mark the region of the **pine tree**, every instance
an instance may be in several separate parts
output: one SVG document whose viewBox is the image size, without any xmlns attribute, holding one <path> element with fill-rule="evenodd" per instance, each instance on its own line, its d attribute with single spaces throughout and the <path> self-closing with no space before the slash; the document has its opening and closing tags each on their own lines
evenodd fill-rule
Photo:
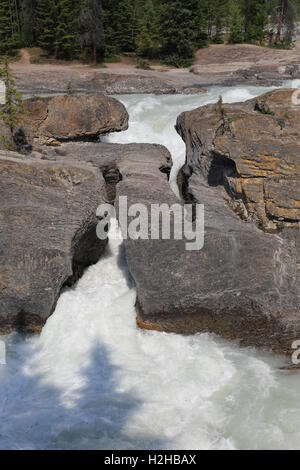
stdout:
<svg viewBox="0 0 300 470">
<path fill-rule="evenodd" d="M 223 43 L 223 33 L 226 22 L 228 10 L 228 0 L 214 0 L 213 6 L 214 10 L 214 18 L 215 30 L 215 34 L 213 39 L 215 43 Z"/>
<path fill-rule="evenodd" d="M 20 15 L 19 0 L 10 0 L 9 3 L 10 4 L 11 16 L 13 24 L 13 32 L 17 33 L 18 38 L 18 42 L 21 43 L 21 24 Z"/>
<path fill-rule="evenodd" d="M 162 6 L 161 18 L 160 23 L 163 54 L 166 56 L 171 56 L 181 58 L 187 61 L 192 58 L 197 45 L 198 28 L 196 11 L 198 6 L 198 0 L 178 0 L 174 1 L 170 0 L 164 0 Z"/>
<path fill-rule="evenodd" d="M 94 58 L 95 63 L 97 63 L 97 54 L 103 56 L 105 49 L 105 42 L 103 26 L 102 21 L 102 15 L 101 0 L 82 0 L 80 8 L 79 21 L 79 29 L 80 45 L 82 49 L 88 48 L 87 49 L 93 52 Z"/>
<path fill-rule="evenodd" d="M 149 58 L 152 58 L 158 55 L 159 50 L 160 46 L 160 36 L 159 31 L 158 16 L 154 9 L 153 5 L 152 0 L 146 0 L 143 11 L 143 14 L 139 22 L 139 33 L 136 40 L 137 48 L 138 53 Z"/>
<path fill-rule="evenodd" d="M 82 54 L 92 55 L 96 58 L 104 53 L 105 42 L 107 54 L 115 53 L 134 52 L 150 58 L 159 55 L 165 60 L 182 65 L 192 59 L 194 51 L 205 44 L 208 39 L 215 42 L 223 42 L 225 33 L 229 32 L 229 43 L 264 41 L 267 31 L 271 40 L 284 45 L 292 43 L 296 17 L 300 15 L 300 0 L 79 0 L 0 0 L 0 54 L 14 54 L 20 46 L 40 46 L 60 58 L 69 59 L 77 58 Z"/>
<path fill-rule="evenodd" d="M 39 0 L 36 8 L 37 30 L 37 45 L 45 50 L 51 54 L 55 52 L 56 29 L 57 15 L 57 6 L 55 0 Z"/>
<path fill-rule="evenodd" d="M 56 57 L 64 59 L 73 59 L 77 57 L 79 53 L 79 28 L 78 21 L 80 6 L 80 2 L 77 0 L 58 0 L 57 24 L 56 31 L 56 42 L 55 40 Z"/>
<path fill-rule="evenodd" d="M 267 0 L 242 0 L 242 10 L 244 18 L 245 41 L 254 41 L 259 40 L 261 43 L 265 34 L 265 29 L 268 19 L 268 9 Z"/>
<path fill-rule="evenodd" d="M 117 20 L 115 13 L 117 8 L 118 0 L 102 0 L 103 16 L 103 23 L 105 35 L 106 51 L 107 54 L 114 54 L 119 52 L 119 45 L 117 44 L 116 37 L 117 30 L 119 26 Z"/>
<path fill-rule="evenodd" d="M 243 18 L 240 6 L 238 0 L 232 0 L 230 3 L 230 7 L 229 11 L 230 11 L 229 25 L 230 31 L 229 42 L 232 43 L 241 43 L 244 41 L 243 22 Z"/>
<path fill-rule="evenodd" d="M 19 24 L 15 0 L 0 0 L 0 54 L 15 54 L 18 48 L 20 43 Z"/>
<path fill-rule="evenodd" d="M 137 27 L 136 18 L 134 7 L 134 4 L 132 0 L 119 0 L 117 3 L 117 8 L 115 12 L 116 19 L 117 23 L 117 27 L 115 35 L 115 40 L 120 52 L 134 52 L 135 50 L 136 31 Z"/>
<path fill-rule="evenodd" d="M 25 46 L 33 47 L 36 43 L 36 31 L 37 21 L 36 14 L 37 0 L 23 0 L 21 14 L 22 18 L 22 22 L 23 42 Z"/>
<path fill-rule="evenodd" d="M 4 65 L 0 72 L 0 76 L 3 80 L 5 84 L 6 88 L 5 95 L 5 103 L 1 109 L 0 116 L 9 128 L 12 135 L 19 121 L 20 116 L 23 110 L 22 97 L 21 93 L 17 91 L 15 84 L 14 79 L 10 70 L 8 58 L 6 57 L 4 60 Z"/>
</svg>

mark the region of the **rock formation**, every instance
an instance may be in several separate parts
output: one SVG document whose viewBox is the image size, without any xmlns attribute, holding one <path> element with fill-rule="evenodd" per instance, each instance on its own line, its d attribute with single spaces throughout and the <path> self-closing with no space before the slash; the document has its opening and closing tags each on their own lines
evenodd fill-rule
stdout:
<svg viewBox="0 0 300 470">
<path fill-rule="evenodd" d="M 69 142 L 57 147 L 44 147 L 42 153 L 36 152 L 28 156 L 21 155 L 17 153 L 0 151 L 0 194 L 2 203 L 0 209 L 0 334 L 7 333 L 13 330 L 38 332 L 53 311 L 62 288 L 75 282 L 86 267 L 97 262 L 106 246 L 106 241 L 100 241 L 96 235 L 96 226 L 99 220 L 96 216 L 97 207 L 104 202 L 115 202 L 117 184 L 129 174 L 134 175 L 138 168 L 143 169 L 142 174 L 148 173 L 150 179 L 152 173 L 156 179 L 160 166 L 163 172 L 168 167 L 169 153 L 164 147 L 147 144 L 136 144 L 126 145 L 80 142 Z M 148 184 L 145 178 L 140 184 Z M 167 181 L 167 177 L 164 173 L 163 178 Z"/>
<path fill-rule="evenodd" d="M 201 251 L 183 255 L 182 261 L 171 269 L 180 279 L 172 289 L 171 298 L 176 298 L 176 294 L 181 288 L 181 295 L 178 299 L 177 315 L 169 314 L 170 330 L 211 331 L 228 338 L 240 339 L 243 344 L 261 346 L 279 352 L 290 353 L 292 342 L 300 337 L 300 286 L 299 249 L 300 245 L 299 214 L 299 126 L 300 108 L 292 104 L 293 90 L 278 90 L 243 104 L 225 105 L 221 103 L 208 106 L 184 113 L 178 118 L 177 129 L 187 145 L 187 159 L 184 171 L 186 182 L 184 192 L 186 200 L 205 205 L 205 245 Z M 180 318 L 180 308 L 186 321 L 181 325 L 174 327 Z M 187 275 L 191 283 L 186 284 Z"/>
<path fill-rule="evenodd" d="M 243 345 L 259 346 L 281 353 L 290 354 L 293 341 L 300 339 L 300 285 L 299 174 L 299 125 L 300 109 L 291 102 L 292 90 L 279 90 L 242 104 L 226 105 L 219 103 L 182 114 L 177 120 L 177 129 L 187 145 L 187 160 L 182 175 L 182 191 L 186 202 L 205 204 L 205 231 L 204 248 L 190 252 L 186 248 L 187 239 L 146 239 L 125 238 L 126 259 L 137 288 L 137 324 L 144 328 L 179 333 L 213 332 L 229 339 L 239 339 Z M 45 146 L 27 157 L 12 153 L 0 153 L 0 191 L 3 203 L 0 209 L 0 333 L 16 328 L 26 331 L 38 330 L 52 312 L 62 287 L 73 283 L 87 265 L 96 262 L 106 244 L 95 238 L 96 208 L 102 201 L 119 203 L 121 196 L 127 196 L 127 204 L 143 203 L 150 212 L 152 204 L 180 204 L 169 187 L 170 156 L 167 150 L 159 145 L 141 144 L 122 145 L 87 142 L 66 142 L 52 131 L 51 135 L 62 140 L 58 147 Z M 161 229 L 161 220 L 149 220 L 147 235 L 154 229 Z M 128 227 L 118 214 L 124 236 Z M 174 231 L 175 217 L 171 213 L 171 224 Z"/>
<path fill-rule="evenodd" d="M 128 73 L 111 73 L 108 71 L 83 69 L 83 71 L 66 68 L 60 69 L 34 70 L 27 67 L 26 70 L 22 69 L 21 71 L 15 70 L 14 75 L 19 89 L 25 94 L 66 93 L 66 83 L 71 83 L 75 93 L 87 93 L 123 94 L 140 94 L 147 93 L 162 95 L 180 93 L 200 93 L 204 91 L 201 84 L 198 83 L 199 77 L 188 72 L 184 72 L 180 71 L 179 75 L 169 72 L 144 71 L 140 70 L 138 72 L 134 69 Z"/>
<path fill-rule="evenodd" d="M 228 201 L 235 211 L 245 220 L 254 220 L 263 230 L 276 232 L 284 226 L 300 227 L 300 191 L 299 187 L 300 175 L 300 145 L 299 141 L 300 131 L 300 107 L 293 103 L 296 98 L 294 90 L 280 89 L 242 104 L 219 105 L 209 105 L 181 115 L 178 120 L 177 128 L 187 145 L 187 163 L 185 171 L 188 177 L 194 172 L 199 172 L 211 186 L 221 185 L 227 190 Z"/>
<path fill-rule="evenodd" d="M 205 234 L 204 247 L 198 251 L 186 251 L 187 240 L 165 240 L 160 236 L 158 240 L 128 239 L 124 241 L 128 266 L 137 288 L 137 322 L 140 327 L 162 331 L 189 334 L 200 332 L 213 332 L 227 339 L 238 339 L 244 345 L 257 346 L 290 355 L 293 341 L 300 338 L 300 234 L 297 208 L 298 154 L 298 108 L 291 104 L 292 91 L 280 90 L 244 104 L 228 105 L 212 105 L 185 113 L 178 118 L 177 128 L 187 144 L 187 162 L 183 172 L 183 192 L 187 202 L 205 204 Z M 172 204 L 179 203 L 169 186 L 167 177 L 170 157 L 167 151 L 160 146 L 131 144 L 124 146 L 115 144 L 67 143 L 52 151 L 66 159 L 70 156 L 98 167 L 102 171 L 108 189 L 107 200 L 119 202 L 121 196 L 127 196 L 129 205 L 142 202 L 150 212 L 151 204 Z M 149 220 L 148 234 L 156 222 Z M 122 225 L 124 235 L 128 227 Z"/>
<path fill-rule="evenodd" d="M 39 331 L 54 309 L 62 287 L 74 283 L 86 267 L 98 261 L 106 245 L 106 241 L 100 241 L 96 235 L 96 226 L 98 222 L 96 212 L 98 205 L 107 200 L 107 185 L 100 169 L 91 163 L 72 156 L 65 158 L 64 153 L 56 154 L 52 145 L 60 146 L 61 142 L 96 139 L 101 135 L 109 132 L 125 130 L 128 125 L 128 115 L 123 105 L 116 100 L 102 95 L 87 96 L 81 95 L 73 95 L 42 99 L 36 98 L 24 101 L 24 110 L 19 127 L 11 144 L 28 154 L 33 145 L 35 151 L 26 156 L 21 154 L 5 150 L 0 151 L 0 193 L 2 202 L 0 212 L 0 333 L 6 333 L 15 329 L 25 331 Z M 10 134 L 2 121 L 0 134 L 8 138 Z"/>
<path fill-rule="evenodd" d="M 128 126 L 128 115 L 124 106 L 119 102 L 113 98 L 100 94 L 94 95 L 71 95 L 57 96 L 50 98 L 33 98 L 24 101 L 24 112 L 21 117 L 18 127 L 15 132 L 13 146 L 18 150 L 30 150 L 33 144 L 40 144 L 55 145 L 62 141 L 87 140 L 96 140 L 102 135 L 112 132 L 116 132 L 126 130 Z M 4 135 L 7 139 L 9 133 L 2 122 L 0 129 L 0 135 Z M 2 150 L 4 146 L 2 141 Z"/>
<path fill-rule="evenodd" d="M 136 240 L 129 238 L 124 241 L 128 266 L 137 288 L 137 323 L 143 328 L 188 334 L 206 331 L 214 332 L 228 339 L 240 339 L 243 345 L 255 345 L 286 353 L 290 351 L 292 341 L 298 338 L 299 332 L 300 287 L 297 260 L 299 264 L 299 251 L 296 247 L 293 228 L 284 234 L 266 234 L 253 223 L 245 223 L 228 205 L 224 198 L 226 194 L 223 187 L 210 187 L 199 175 L 193 174 L 189 181 L 189 188 L 195 200 L 201 201 L 205 207 L 205 245 L 201 251 L 186 251 L 186 240 Z M 53 151 L 59 154 L 63 153 L 65 159 L 72 157 L 98 166 L 102 171 L 109 189 L 109 202 L 115 199 L 117 207 L 120 196 L 127 196 L 129 205 L 142 202 L 150 211 L 151 204 L 166 204 L 170 206 L 179 202 L 169 187 L 167 175 L 170 156 L 164 148 L 159 146 L 134 144 L 127 145 L 82 143 L 68 143 Z M 122 226 L 124 234 L 127 226 Z M 153 228 L 150 222 L 149 231 Z"/>
<path fill-rule="evenodd" d="M 106 245 L 96 237 L 96 208 L 104 200 L 105 184 L 103 177 L 95 167 L 74 162 L 68 164 L 62 161 L 52 162 L 0 151 L 0 193 L 1 197 L 0 224 L 0 333 L 6 333 L 14 329 L 25 331 L 38 331 L 53 311 L 62 287 L 75 281 L 87 265 L 97 262 Z"/>
</svg>

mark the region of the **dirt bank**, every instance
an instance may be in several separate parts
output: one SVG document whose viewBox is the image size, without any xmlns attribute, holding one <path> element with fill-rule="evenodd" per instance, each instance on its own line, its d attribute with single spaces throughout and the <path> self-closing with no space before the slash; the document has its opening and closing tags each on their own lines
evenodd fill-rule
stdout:
<svg viewBox="0 0 300 470">
<path fill-rule="evenodd" d="M 191 69 L 174 69 L 160 65 L 155 65 L 149 70 L 137 69 L 133 59 L 123 58 L 120 62 L 107 64 L 97 67 L 75 63 L 31 64 L 28 51 L 22 51 L 21 60 L 11 64 L 20 89 L 25 93 L 35 94 L 40 93 L 64 93 L 69 83 L 75 92 L 103 92 L 111 94 L 134 93 L 152 93 L 159 94 L 182 93 L 195 93 L 202 92 L 205 87 L 212 85 L 278 85 L 291 78 L 300 78 L 300 42 L 298 41 L 292 50 L 278 50 L 249 45 L 214 45 L 197 52 L 195 63 Z"/>
</svg>

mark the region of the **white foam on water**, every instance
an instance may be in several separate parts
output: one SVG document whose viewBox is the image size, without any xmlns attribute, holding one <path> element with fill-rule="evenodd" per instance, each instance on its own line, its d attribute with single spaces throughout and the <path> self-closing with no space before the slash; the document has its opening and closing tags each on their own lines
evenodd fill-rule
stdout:
<svg viewBox="0 0 300 470">
<path fill-rule="evenodd" d="M 300 88 L 300 79 L 294 79 L 294 80 L 286 82 L 286 85 L 290 86 L 292 88 L 296 88 L 294 89 Z"/>
<path fill-rule="evenodd" d="M 170 150 L 173 160 L 173 166 L 170 178 L 170 184 L 174 192 L 179 196 L 176 180 L 176 177 L 185 160 L 185 144 L 175 130 L 176 119 L 180 113 L 210 103 L 215 103 L 221 95 L 224 103 L 231 103 L 250 99 L 273 88 L 255 87 L 236 87 L 232 88 L 220 87 L 212 87 L 208 92 L 198 95 L 167 95 L 163 96 L 147 95 L 134 95 L 116 96 L 127 108 L 130 117 L 128 130 L 121 133 L 116 133 L 109 136 L 105 140 L 111 142 L 130 143 L 134 142 L 143 143 L 156 143 L 164 145 Z"/>
<path fill-rule="evenodd" d="M 6 344 L 6 366 L 0 366 L 0 448 L 15 449 L 160 449 L 221 449 L 300 448 L 300 375 L 281 371 L 282 359 L 268 355 L 254 349 L 241 349 L 238 345 L 207 334 L 188 336 L 141 331 L 135 326 L 135 289 L 126 269 L 122 240 L 110 241 L 106 255 L 94 266 L 90 267 L 75 287 L 64 292 L 59 299 L 55 312 L 49 319 L 40 336 L 25 338 L 17 334 L 2 338 Z M 224 101 L 251 97 L 265 90 L 254 88 L 212 89 L 206 96 L 121 96 L 131 115 L 129 131 L 108 137 L 110 141 L 131 142 L 159 142 L 168 146 L 176 163 L 182 163 L 184 148 L 173 127 L 177 116 L 181 112 L 218 99 L 222 92 Z"/>
</svg>

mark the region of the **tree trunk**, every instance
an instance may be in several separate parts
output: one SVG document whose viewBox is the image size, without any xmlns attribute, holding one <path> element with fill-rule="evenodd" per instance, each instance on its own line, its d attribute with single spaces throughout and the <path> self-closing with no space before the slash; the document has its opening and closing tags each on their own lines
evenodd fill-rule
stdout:
<svg viewBox="0 0 300 470">
<path fill-rule="evenodd" d="M 278 27 L 276 39 L 276 42 L 280 42 L 281 38 L 281 34 L 283 23 L 285 11 L 285 0 L 282 0 L 281 11 Z"/>
<path fill-rule="evenodd" d="M 95 45 L 94 47 L 94 62 L 96 66 L 97 64 L 97 49 Z"/>
</svg>

